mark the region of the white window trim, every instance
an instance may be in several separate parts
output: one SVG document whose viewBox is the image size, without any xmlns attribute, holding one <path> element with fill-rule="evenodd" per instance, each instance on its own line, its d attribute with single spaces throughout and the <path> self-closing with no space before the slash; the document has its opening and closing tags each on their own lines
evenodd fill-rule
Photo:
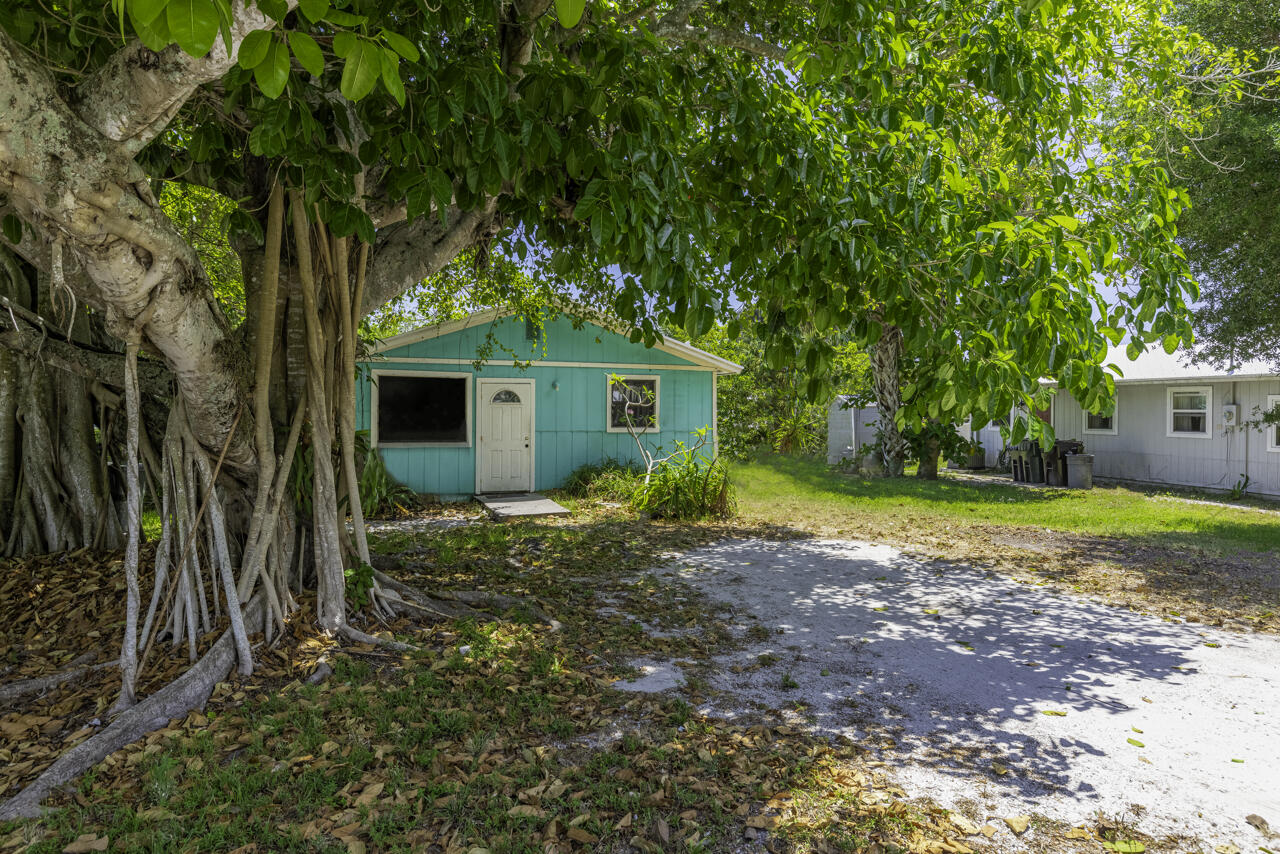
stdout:
<svg viewBox="0 0 1280 854">
<path fill-rule="evenodd" d="M 370 391 L 370 438 L 372 447 L 403 448 L 471 448 L 473 433 L 473 374 L 469 372 L 453 372 L 383 369 L 375 369 L 371 372 Z M 382 376 L 394 376 L 428 378 L 448 378 L 465 380 L 465 426 L 466 442 L 380 442 L 378 434 L 379 390 L 378 379 Z"/>
<path fill-rule="evenodd" d="M 655 425 L 636 430 L 636 434 L 660 432 L 662 423 L 661 416 L 661 377 L 657 375 L 615 374 L 624 381 L 633 380 L 654 380 L 655 397 L 654 406 Z M 612 377 L 616 375 L 612 373 L 605 373 L 605 411 L 606 433 L 629 433 L 628 429 L 624 427 L 613 427 L 611 418 L 612 402 Z"/>
<path fill-rule="evenodd" d="M 1266 427 L 1266 435 L 1267 439 L 1266 450 L 1270 452 L 1280 453 L 1280 443 L 1276 443 L 1276 436 L 1280 425 L 1276 424 L 1268 424 Z M 1272 409 L 1280 403 L 1280 394 L 1269 394 L 1266 398 L 1266 408 L 1263 414 L 1269 413 Z"/>
<path fill-rule="evenodd" d="M 1172 385 L 1167 387 L 1166 402 L 1166 417 L 1167 437 L 1172 438 L 1202 439 L 1213 437 L 1213 386 L 1192 386 Z M 1174 419 L 1173 398 L 1175 393 L 1199 393 L 1205 395 L 1206 407 L 1204 411 L 1205 419 L 1205 431 L 1193 433 L 1189 432 L 1175 432 L 1173 428 Z M 1179 410 L 1185 413 L 1192 413 L 1194 410 Z"/>
<path fill-rule="evenodd" d="M 1111 417 L 1111 428 L 1107 429 L 1089 428 L 1089 422 L 1090 412 L 1086 409 L 1083 410 L 1082 417 L 1082 431 L 1084 434 L 1099 435 L 1118 435 L 1118 403 L 1119 395 L 1118 390 L 1114 396 L 1114 405 Z"/>
</svg>

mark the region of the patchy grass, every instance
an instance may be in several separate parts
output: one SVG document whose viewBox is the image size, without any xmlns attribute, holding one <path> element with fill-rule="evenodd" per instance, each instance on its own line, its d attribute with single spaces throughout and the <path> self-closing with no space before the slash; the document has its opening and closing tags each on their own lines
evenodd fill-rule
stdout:
<svg viewBox="0 0 1280 854">
<path fill-rule="evenodd" d="M 733 468 L 743 524 L 782 523 L 805 533 L 892 543 L 927 556 L 995 568 L 1022 580 L 1095 595 L 1111 603 L 1178 619 L 1280 632 L 1280 516 L 1251 507 L 1188 502 L 1163 493 L 1116 487 L 1081 491 L 1004 485 L 945 476 L 938 481 L 869 479 L 840 473 L 818 460 L 765 456 Z"/>
<path fill-rule="evenodd" d="M 402 555 L 401 576 L 424 587 L 482 589 L 525 597 L 563 623 L 558 632 L 513 609 L 502 622 L 461 622 L 398 634 L 423 648 L 406 656 L 362 646 L 339 649 L 309 630 L 289 653 L 295 675 L 305 674 L 318 656 L 329 655 L 336 674 L 318 687 L 295 680 L 273 692 L 256 679 L 222 684 L 209 707 L 110 757 L 54 803 L 61 809 L 44 820 L 0 826 L 0 849 L 56 853 L 75 841 L 129 850 L 386 851 L 493 852 L 644 851 L 728 852 L 759 835 L 780 851 L 926 850 L 928 843 L 959 838 L 943 812 L 904 802 L 904 796 L 867 768 L 860 748 L 834 744 L 772 721 L 739 727 L 695 713 L 701 682 L 687 698 L 637 697 L 608 687 L 627 662 L 641 655 L 697 662 L 733 646 L 719 613 L 690 588 L 644 571 L 674 552 L 729 535 L 769 534 L 777 530 L 649 523 L 621 509 L 584 504 L 573 520 L 478 525 L 449 531 L 375 537 L 377 551 Z"/>
<path fill-rule="evenodd" d="M 1251 511 L 1170 502 L 1127 489 L 1074 493 L 958 482 L 868 481 L 838 475 L 819 463 L 767 457 L 735 469 L 742 518 L 733 524 L 673 524 L 644 520 L 624 508 L 558 496 L 576 512 L 572 518 L 374 536 L 373 546 L 404 563 L 396 574 L 427 589 L 481 589 L 524 598 L 564 624 L 557 632 L 515 608 L 502 621 L 396 628 L 423 651 L 405 657 L 369 647 L 336 648 L 300 621 L 292 645 L 271 652 L 283 677 L 222 684 L 205 714 L 195 714 L 110 757 L 54 802 L 61 809 L 44 820 L 0 826 L 0 849 L 57 852 L 74 842 L 142 850 L 537 852 L 560 851 L 733 851 L 760 833 L 778 851 L 936 850 L 959 834 L 945 813 L 912 804 L 867 763 L 857 745 L 829 743 L 772 720 L 738 727 L 696 713 L 707 683 L 697 668 L 736 644 L 718 608 L 672 577 L 645 572 L 678 552 L 728 536 L 840 535 L 898 543 L 935 556 L 995 566 L 1029 582 L 1054 584 L 1189 618 L 1243 615 L 1273 629 L 1275 557 L 1280 535 L 1271 517 Z M 609 685 L 637 657 L 691 664 L 684 697 L 635 697 Z M 57 693 L 44 698 L 40 732 L 75 733 L 84 724 L 71 713 L 55 727 L 48 715 L 61 702 Z M 337 673 L 319 687 L 298 682 L 320 655 L 329 655 Z M 1269 568 L 1252 579 L 1245 570 L 1252 560 Z M 767 640 L 768 628 L 752 626 L 747 637 Z"/>
</svg>

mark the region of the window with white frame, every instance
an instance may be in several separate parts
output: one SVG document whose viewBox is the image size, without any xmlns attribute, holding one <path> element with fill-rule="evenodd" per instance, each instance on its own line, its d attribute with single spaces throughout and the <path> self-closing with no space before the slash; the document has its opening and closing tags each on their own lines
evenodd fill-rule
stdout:
<svg viewBox="0 0 1280 854">
<path fill-rule="evenodd" d="M 471 374 L 399 371 L 391 372 L 373 371 L 375 440 L 376 445 L 420 445 L 465 446 L 470 444 L 470 412 Z"/>
<path fill-rule="evenodd" d="M 1212 388 L 1208 386 L 1173 386 L 1168 389 L 1168 437 L 1210 437 L 1211 431 Z"/>
<path fill-rule="evenodd" d="M 1118 392 L 1111 414 L 1103 415 L 1085 410 L 1083 414 L 1083 432 L 1093 434 L 1117 435 L 1118 401 Z"/>
<path fill-rule="evenodd" d="M 1280 423 L 1271 423 L 1266 426 L 1267 448 L 1268 452 L 1280 452 Z M 1277 407 L 1280 407 L 1280 395 L 1268 395 L 1266 399 L 1266 410 L 1263 414 L 1265 415 L 1275 411 L 1280 415 L 1280 411 L 1277 411 Z"/>
<path fill-rule="evenodd" d="M 629 427 L 637 432 L 659 430 L 659 376 L 631 376 L 617 377 L 609 376 L 608 381 L 608 398 L 607 429 L 611 432 L 626 432 Z"/>
</svg>

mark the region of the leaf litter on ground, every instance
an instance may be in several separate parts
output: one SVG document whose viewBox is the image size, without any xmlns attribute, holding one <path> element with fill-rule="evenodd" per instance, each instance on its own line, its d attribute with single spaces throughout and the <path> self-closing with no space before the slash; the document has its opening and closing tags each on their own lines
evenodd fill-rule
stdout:
<svg viewBox="0 0 1280 854">
<path fill-rule="evenodd" d="M 400 554 L 402 579 L 429 589 L 480 589 L 524 598 L 561 621 L 558 633 L 515 609 L 501 621 L 418 626 L 403 621 L 386 628 L 422 648 L 406 656 L 362 644 L 339 649 L 316 631 L 306 612 L 292 622 L 288 641 L 265 653 L 253 678 L 220 682 L 209 705 L 114 754 L 51 803 L 60 809 L 44 820 L 0 826 L 0 849 L 56 852 L 81 844 L 202 850 L 283 850 L 309 846 L 356 851 L 404 850 L 545 852 L 628 845 L 642 851 L 736 847 L 747 831 L 763 833 L 772 850 L 970 852 L 945 810 L 911 803 L 857 744 L 828 742 L 786 725 L 741 725 L 697 715 L 683 698 L 637 697 L 610 689 L 629 661 L 643 653 L 698 660 L 732 643 L 718 612 L 680 584 L 657 579 L 643 571 L 690 547 L 743 531 L 725 526 L 659 524 L 613 509 L 589 508 L 564 522 L 493 524 L 375 539 L 379 552 Z M 68 689 L 79 715 L 113 698 L 110 676 L 98 686 Z M 321 657 L 328 657 L 335 674 L 320 686 L 302 681 Z M 616 741 L 597 743 L 599 733 L 624 718 L 635 727 Z M 76 652 L 70 642 L 48 653 L 57 664 Z M 10 786 L 39 772 L 35 761 Z M 119 599 L 113 587 L 102 608 Z M 51 701 L 67 702 L 60 688 Z"/>
</svg>

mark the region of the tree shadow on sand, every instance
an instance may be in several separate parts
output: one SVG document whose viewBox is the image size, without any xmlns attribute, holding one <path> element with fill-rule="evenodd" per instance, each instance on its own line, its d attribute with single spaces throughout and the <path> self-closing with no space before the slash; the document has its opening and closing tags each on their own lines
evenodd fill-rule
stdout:
<svg viewBox="0 0 1280 854">
<path fill-rule="evenodd" d="M 1216 809 L 1239 819 L 1262 808 L 1263 770 L 1228 761 L 1231 756 L 1280 754 L 1280 729 L 1266 722 L 1269 679 L 1280 641 L 1217 634 L 1207 639 L 1201 627 L 1163 622 L 967 568 L 918 562 L 888 547 L 828 541 L 779 543 L 739 539 L 688 554 L 681 576 L 716 599 L 726 600 L 781 634 L 747 633 L 762 642 L 719 661 L 713 684 L 728 695 L 715 705 L 723 714 L 799 706 L 811 727 L 878 744 L 894 764 L 907 763 L 956 790 L 975 787 L 1020 801 L 1029 811 L 1051 799 L 1085 817 L 1097 810 L 1114 811 L 1159 793 L 1147 808 L 1171 815 Z"/>
</svg>

